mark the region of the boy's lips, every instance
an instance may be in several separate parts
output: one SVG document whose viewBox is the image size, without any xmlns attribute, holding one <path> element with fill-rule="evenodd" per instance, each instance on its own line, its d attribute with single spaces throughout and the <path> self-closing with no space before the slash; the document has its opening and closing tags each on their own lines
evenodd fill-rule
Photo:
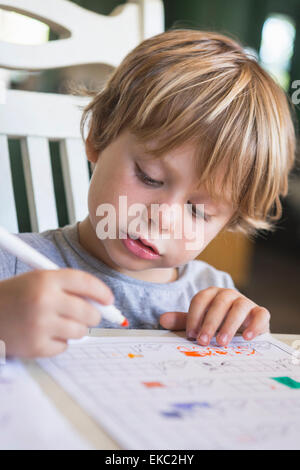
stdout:
<svg viewBox="0 0 300 470">
<path fill-rule="evenodd" d="M 160 255 L 160 253 L 156 246 L 152 243 L 145 239 L 141 237 L 139 239 L 143 244 L 144 242 L 144 245 L 151 247 L 156 254 Z"/>
<path fill-rule="evenodd" d="M 156 246 L 145 239 L 141 237 L 139 238 L 136 236 L 130 236 L 127 232 L 127 238 L 122 240 L 123 244 L 125 245 L 127 249 L 140 258 L 149 259 L 159 258 L 161 256 Z"/>
</svg>

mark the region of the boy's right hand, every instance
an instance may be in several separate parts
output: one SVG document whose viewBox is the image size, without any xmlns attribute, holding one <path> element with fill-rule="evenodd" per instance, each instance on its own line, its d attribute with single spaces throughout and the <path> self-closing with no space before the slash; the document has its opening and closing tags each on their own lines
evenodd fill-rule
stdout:
<svg viewBox="0 0 300 470">
<path fill-rule="evenodd" d="M 59 354 L 67 348 L 67 339 L 80 339 L 88 333 L 88 328 L 98 325 L 101 319 L 101 313 L 86 300 L 81 297 L 85 296 L 105 305 L 113 303 L 114 297 L 110 288 L 103 282 L 92 275 L 83 271 L 66 268 L 58 270 L 35 270 L 0 282 L 0 340 L 5 341 L 6 355 L 27 358 L 51 356 Z"/>
</svg>

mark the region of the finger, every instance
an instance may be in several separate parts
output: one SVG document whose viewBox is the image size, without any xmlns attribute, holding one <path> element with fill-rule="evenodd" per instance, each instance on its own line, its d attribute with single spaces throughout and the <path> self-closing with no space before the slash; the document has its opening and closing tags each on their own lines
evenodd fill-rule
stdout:
<svg viewBox="0 0 300 470">
<path fill-rule="evenodd" d="M 160 324 L 165 328 L 171 330 L 185 330 L 186 326 L 187 317 L 187 313 L 183 312 L 167 312 L 161 315 L 160 316 Z"/>
<path fill-rule="evenodd" d="M 90 298 L 103 304 L 108 305 L 114 302 L 114 297 L 113 293 L 109 287 L 101 280 L 97 278 L 91 274 L 80 270 L 65 268 L 54 273 L 60 273 L 61 287 L 67 292 L 72 293 L 79 296 L 85 296 Z"/>
<path fill-rule="evenodd" d="M 232 339 L 242 324 L 243 324 L 253 308 L 254 303 L 248 299 L 243 297 L 239 297 L 234 300 L 231 307 L 216 338 L 218 343 L 222 346 L 227 345 Z"/>
<path fill-rule="evenodd" d="M 196 338 L 200 329 L 204 316 L 212 301 L 215 297 L 218 291 L 218 287 L 211 287 L 197 293 L 192 299 L 189 309 L 187 319 L 186 329 L 188 338 Z"/>
<path fill-rule="evenodd" d="M 62 353 L 67 349 L 68 345 L 67 341 L 58 339 L 59 338 L 52 338 L 47 340 L 45 340 L 42 345 L 39 346 L 33 353 L 27 354 L 23 357 L 25 357 L 29 359 L 37 358 L 48 357 L 54 356 Z"/>
<path fill-rule="evenodd" d="M 269 311 L 265 308 L 260 306 L 256 306 L 252 309 L 250 317 L 251 319 L 249 324 L 243 333 L 244 340 L 250 340 L 256 337 L 257 335 L 269 332 L 270 330 L 270 320 L 271 316 Z"/>
<path fill-rule="evenodd" d="M 197 340 L 200 344 L 205 346 L 209 344 L 212 338 L 228 313 L 233 303 L 237 298 L 237 296 L 241 296 L 236 291 L 229 289 L 221 289 L 214 298 L 210 305 L 207 313 L 202 323 L 200 331 L 198 335 Z"/>
<path fill-rule="evenodd" d="M 68 346 L 68 345 L 67 341 L 58 339 L 59 338 L 55 338 L 50 341 L 48 346 L 45 349 L 44 357 L 50 357 L 55 356 L 64 352 L 65 352 Z"/>
<path fill-rule="evenodd" d="M 87 327 L 80 323 L 61 317 L 59 317 L 54 323 L 52 327 L 52 338 L 55 338 L 61 340 L 75 339 L 79 339 L 87 335 L 89 331 Z"/>
<path fill-rule="evenodd" d="M 77 296 L 66 293 L 64 293 L 59 303 L 60 307 L 60 316 L 71 319 L 84 325 L 88 327 L 92 327 L 96 326 L 100 323 L 101 319 L 101 315 L 99 311 L 90 303 L 86 300 Z"/>
</svg>

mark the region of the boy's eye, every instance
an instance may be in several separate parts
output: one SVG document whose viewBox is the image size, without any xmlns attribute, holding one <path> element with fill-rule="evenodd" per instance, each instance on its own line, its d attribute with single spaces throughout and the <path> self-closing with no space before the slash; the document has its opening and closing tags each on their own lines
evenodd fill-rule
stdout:
<svg viewBox="0 0 300 470">
<path fill-rule="evenodd" d="M 203 218 L 207 223 L 210 219 L 212 217 L 206 214 L 202 211 L 197 211 L 196 209 L 196 205 L 194 204 L 188 203 L 188 204 L 192 209 L 192 214 L 197 218 Z"/>
<path fill-rule="evenodd" d="M 141 181 L 145 184 L 149 186 L 153 186 L 157 187 L 158 186 L 163 185 L 163 182 L 154 180 L 144 173 L 136 163 L 136 174 Z M 207 222 L 210 220 L 211 216 L 209 216 L 202 211 L 199 211 L 195 210 L 196 206 L 195 204 L 188 203 L 189 206 L 191 206 L 193 216 L 197 218 L 202 218 Z"/>
<path fill-rule="evenodd" d="M 151 178 L 142 171 L 136 163 L 136 173 L 139 179 L 147 185 L 152 186 L 159 186 L 163 184 L 163 182 L 159 181 L 157 181 Z"/>
</svg>

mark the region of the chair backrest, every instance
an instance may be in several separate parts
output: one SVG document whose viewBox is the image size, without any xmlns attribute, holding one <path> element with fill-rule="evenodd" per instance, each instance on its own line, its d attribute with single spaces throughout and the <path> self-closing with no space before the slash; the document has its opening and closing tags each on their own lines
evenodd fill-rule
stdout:
<svg viewBox="0 0 300 470">
<path fill-rule="evenodd" d="M 12 232 L 19 232 L 10 163 L 8 138 L 20 139 L 31 225 L 33 231 L 41 231 L 58 227 L 58 221 L 49 148 L 49 141 L 59 141 L 61 163 L 68 213 L 70 224 L 87 216 L 87 197 L 89 181 L 89 170 L 80 133 L 81 108 L 87 103 L 87 99 L 68 95 L 11 90 L 6 90 L 0 103 L 0 224 Z M 118 65 L 129 51 L 144 39 L 164 31 L 164 16 L 162 0 L 132 0 L 115 8 L 109 16 L 101 15 L 86 10 L 67 0 L 52 0 L 48 2 L 41 0 L 0 0 L 0 8 L 14 11 L 41 20 L 60 33 L 61 39 L 41 45 L 22 45 L 0 42 L 0 68 L 7 69 L 37 71 L 62 67 L 98 63 L 114 67 Z"/>
</svg>

